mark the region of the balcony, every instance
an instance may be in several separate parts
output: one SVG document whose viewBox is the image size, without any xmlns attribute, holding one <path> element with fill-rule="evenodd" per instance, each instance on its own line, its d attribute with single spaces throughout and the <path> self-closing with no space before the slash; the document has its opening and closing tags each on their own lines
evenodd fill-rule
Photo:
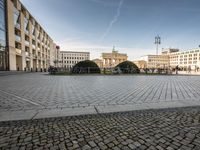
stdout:
<svg viewBox="0 0 200 150">
<path fill-rule="evenodd" d="M 16 22 L 15 27 L 20 30 L 21 28 L 20 24 L 18 22 L 17 24 Z"/>
<path fill-rule="evenodd" d="M 32 54 L 33 58 L 33 59 L 37 59 L 37 55 L 34 53 Z"/>
<path fill-rule="evenodd" d="M 25 34 L 29 35 L 29 31 L 27 30 L 23 31 L 25 32 Z"/>
<path fill-rule="evenodd" d="M 32 49 L 35 49 L 37 47 L 34 45 L 32 45 Z"/>
<path fill-rule="evenodd" d="M 26 57 L 30 57 L 30 53 L 29 52 L 25 52 Z"/>
<path fill-rule="evenodd" d="M 22 54 L 22 50 L 21 50 L 17 48 L 16 49 L 16 53 L 17 55 L 21 55 Z"/>
<path fill-rule="evenodd" d="M 15 35 L 15 39 L 17 42 L 21 42 L 21 37 L 17 35 Z"/>
<path fill-rule="evenodd" d="M 40 50 L 39 46 L 37 49 L 40 51 Z"/>
<path fill-rule="evenodd" d="M 25 41 L 25 45 L 28 46 L 30 45 L 30 42 L 29 41 Z"/>
</svg>

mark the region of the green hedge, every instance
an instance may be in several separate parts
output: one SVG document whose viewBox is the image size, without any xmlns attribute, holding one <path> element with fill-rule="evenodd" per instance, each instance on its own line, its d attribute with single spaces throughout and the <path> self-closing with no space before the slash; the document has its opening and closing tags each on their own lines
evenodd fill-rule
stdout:
<svg viewBox="0 0 200 150">
<path fill-rule="evenodd" d="M 129 61 L 125 61 L 119 64 L 115 67 L 115 70 L 120 70 L 121 73 L 125 74 L 136 73 L 140 73 L 140 70 L 139 69 L 133 62 Z"/>
<path fill-rule="evenodd" d="M 72 73 L 75 74 L 88 74 L 93 73 L 98 74 L 100 73 L 100 69 L 96 63 L 92 61 L 88 60 L 86 60 L 84 61 L 78 62 L 72 69 Z"/>
</svg>

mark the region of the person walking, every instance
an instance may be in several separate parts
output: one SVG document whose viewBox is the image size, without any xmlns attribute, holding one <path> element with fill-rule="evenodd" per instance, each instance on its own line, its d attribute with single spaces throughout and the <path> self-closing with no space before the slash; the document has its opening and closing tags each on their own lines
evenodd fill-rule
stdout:
<svg viewBox="0 0 200 150">
<path fill-rule="evenodd" d="M 191 73 L 191 66 L 189 64 L 188 69 L 188 73 Z"/>
<path fill-rule="evenodd" d="M 178 74 L 178 68 L 179 70 L 178 64 L 175 69 L 176 74 Z"/>
</svg>

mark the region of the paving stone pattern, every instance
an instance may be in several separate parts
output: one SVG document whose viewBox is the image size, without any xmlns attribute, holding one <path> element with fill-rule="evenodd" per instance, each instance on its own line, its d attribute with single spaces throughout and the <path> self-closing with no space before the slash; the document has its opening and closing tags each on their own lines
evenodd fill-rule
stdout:
<svg viewBox="0 0 200 150">
<path fill-rule="evenodd" d="M 156 110 L 134 111 L 120 113 L 116 113 L 92 115 L 87 115 L 68 117 L 46 119 L 19 121 L 0 122 L 0 149 L 12 149 L 17 150 L 28 149 L 46 149 L 55 150 L 59 149 L 78 150 L 104 150 L 108 149 L 115 150 L 131 150 L 135 149 L 140 150 L 173 150 L 177 149 L 184 150 L 188 150 L 192 149 L 196 150 L 200 150 L 200 107 L 189 107 L 185 108 L 164 109 Z"/>
<path fill-rule="evenodd" d="M 27 74 L 21 74 L 9 76 L 4 76 L 0 77 L 0 110 L 25 110 L 49 108 L 70 108 L 74 107 L 97 106 L 117 105 L 149 103 L 181 101 L 200 101 L 200 81 L 199 76 L 51 76 L 38 73 L 29 73 Z"/>
</svg>

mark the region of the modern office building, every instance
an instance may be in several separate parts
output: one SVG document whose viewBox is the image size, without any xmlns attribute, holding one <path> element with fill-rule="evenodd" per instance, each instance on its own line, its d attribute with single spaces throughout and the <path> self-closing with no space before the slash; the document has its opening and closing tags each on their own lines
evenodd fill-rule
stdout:
<svg viewBox="0 0 200 150">
<path fill-rule="evenodd" d="M 23 5 L 19 0 L 0 0 L 0 10 L 1 10 L 0 14 L 1 18 L 0 23 L 0 41 L 1 45 L 0 56 L 0 70 L 38 70 L 47 69 L 51 64 L 51 58 L 52 52 L 51 52 L 54 48 L 53 40 L 51 38 L 29 12 Z"/>
<path fill-rule="evenodd" d="M 174 49 L 168 48 L 170 49 L 163 49 L 162 54 L 160 55 L 149 55 L 143 56 L 137 61 L 141 61 L 141 60 L 145 61 L 147 65 L 145 66 L 148 68 L 168 68 L 168 67 L 172 68 L 176 68 L 176 66 L 184 70 L 188 70 L 188 68 L 191 68 L 191 70 L 195 70 L 198 68 L 200 68 L 200 48 L 193 49 L 184 51 L 179 51 L 179 49 Z"/>
<path fill-rule="evenodd" d="M 60 62 L 59 66 L 63 68 L 69 68 L 67 69 L 71 68 L 77 63 L 81 61 L 88 60 L 90 60 L 90 53 L 88 52 L 84 52 L 68 51 L 60 51 L 60 59 L 59 63 Z"/>
<path fill-rule="evenodd" d="M 188 51 L 176 52 L 170 53 L 170 66 L 173 68 L 177 66 L 178 66 L 184 70 L 188 70 L 188 68 L 191 68 L 193 70 L 197 70 L 195 69 L 200 68 L 200 48 L 195 48 L 197 49 L 186 50 Z"/>
<path fill-rule="evenodd" d="M 102 53 L 101 60 L 102 58 L 103 63 L 103 67 L 106 68 L 112 68 L 119 64 L 120 63 L 126 61 L 128 57 L 127 54 L 120 53 L 113 48 L 112 53 Z"/>
</svg>

